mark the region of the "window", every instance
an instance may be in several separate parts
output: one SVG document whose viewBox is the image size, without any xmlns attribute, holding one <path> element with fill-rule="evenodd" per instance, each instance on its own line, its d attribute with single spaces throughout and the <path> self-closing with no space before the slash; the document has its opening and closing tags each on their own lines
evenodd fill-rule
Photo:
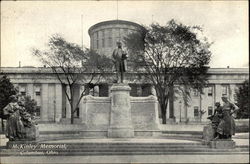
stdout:
<svg viewBox="0 0 250 164">
<path fill-rule="evenodd" d="M 194 109 L 194 117 L 198 117 L 199 115 L 199 107 L 195 106 Z"/>
<path fill-rule="evenodd" d="M 35 115 L 38 116 L 40 116 L 40 112 L 41 108 L 42 107 L 38 106 L 37 105 Z"/>
<path fill-rule="evenodd" d="M 100 48 L 99 47 L 99 34 L 97 30 L 96 35 L 96 49 Z"/>
<path fill-rule="evenodd" d="M 208 96 L 212 96 L 213 94 L 213 88 L 214 87 L 210 86 L 208 88 Z"/>
<path fill-rule="evenodd" d="M 102 38 L 105 38 L 105 32 L 106 31 L 102 30 Z"/>
<path fill-rule="evenodd" d="M 111 47 L 112 47 L 112 38 L 110 36 L 108 39 L 108 46 Z"/>
<path fill-rule="evenodd" d="M 126 35 L 128 35 L 128 29 L 124 29 L 125 36 Z"/>
<path fill-rule="evenodd" d="M 222 96 L 226 96 L 227 94 L 227 87 L 228 86 L 224 85 L 222 87 Z"/>
<path fill-rule="evenodd" d="M 26 90 L 25 86 L 20 86 L 19 91 L 21 95 L 25 96 L 26 94 Z"/>
<path fill-rule="evenodd" d="M 213 108 L 214 107 L 210 106 L 208 108 L 208 115 L 212 115 L 213 113 Z"/>
<path fill-rule="evenodd" d="M 105 47 L 105 31 L 104 30 L 100 31 L 102 32 L 102 47 Z"/>
<path fill-rule="evenodd" d="M 102 46 L 104 49 L 105 45 L 105 39 L 103 37 L 102 42 Z"/>
<path fill-rule="evenodd" d="M 108 46 L 111 47 L 112 47 L 112 29 L 109 29 L 108 34 Z"/>
<path fill-rule="evenodd" d="M 98 50 L 99 46 L 99 40 L 96 40 L 96 47 Z"/>
<path fill-rule="evenodd" d="M 99 34 L 97 30 L 96 35 L 98 41 L 99 38 Z"/>
<path fill-rule="evenodd" d="M 35 94 L 36 96 L 40 96 L 41 94 L 40 86 L 35 86 Z"/>
<path fill-rule="evenodd" d="M 196 105 L 194 108 L 194 116 L 197 117 L 199 116 L 199 109 Z"/>
</svg>

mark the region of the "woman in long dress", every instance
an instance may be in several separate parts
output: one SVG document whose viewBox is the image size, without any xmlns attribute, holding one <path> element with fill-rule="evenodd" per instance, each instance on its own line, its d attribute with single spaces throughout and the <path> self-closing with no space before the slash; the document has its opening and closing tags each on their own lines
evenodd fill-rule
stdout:
<svg viewBox="0 0 250 164">
<path fill-rule="evenodd" d="M 10 141 L 15 141 L 13 140 L 21 139 L 23 138 L 24 128 L 23 124 L 21 120 L 20 111 L 19 111 L 21 107 L 19 106 L 17 101 L 18 101 L 16 96 L 11 96 L 11 102 L 3 109 L 5 114 L 9 118 L 7 119 L 6 132 L 6 137 L 9 138 Z"/>
<path fill-rule="evenodd" d="M 238 108 L 235 104 L 229 101 L 227 97 L 222 97 L 223 104 L 222 109 L 222 118 L 218 126 L 217 130 L 218 136 L 217 135 L 216 139 L 230 139 L 235 133 L 235 126 L 234 117 L 233 119 L 232 115 Z"/>
</svg>

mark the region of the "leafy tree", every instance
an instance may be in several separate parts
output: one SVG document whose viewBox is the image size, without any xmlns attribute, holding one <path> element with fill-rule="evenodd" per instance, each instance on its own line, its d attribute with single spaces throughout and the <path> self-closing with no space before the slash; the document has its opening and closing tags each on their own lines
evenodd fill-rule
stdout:
<svg viewBox="0 0 250 164">
<path fill-rule="evenodd" d="M 10 97 L 11 95 L 15 95 L 17 91 L 14 87 L 12 83 L 11 83 L 9 78 L 5 75 L 4 74 L 1 78 L 0 76 L 0 117 L 2 121 L 2 128 L 4 131 L 4 126 L 3 119 L 6 119 L 6 116 L 3 115 L 3 108 L 11 102 Z"/>
<path fill-rule="evenodd" d="M 124 42 L 129 52 L 130 56 L 134 62 L 134 66 L 142 68 L 147 73 L 146 76 L 152 83 L 155 89 L 160 106 L 162 115 L 163 124 L 166 124 L 166 111 L 170 94 L 170 91 L 173 86 L 177 87 L 183 94 L 189 94 L 190 88 L 195 88 L 202 92 L 202 88 L 207 84 L 207 77 L 206 73 L 208 69 L 207 65 L 208 65 L 210 61 L 211 53 L 209 49 L 211 44 L 207 40 L 207 38 L 202 35 L 202 28 L 198 26 L 189 26 L 178 23 L 174 20 L 170 20 L 164 27 L 158 24 L 152 24 L 148 27 L 142 28 L 139 32 L 128 35 L 124 40 Z M 185 87 L 181 86 L 185 85 Z"/>
<path fill-rule="evenodd" d="M 34 115 L 36 111 L 37 106 L 37 102 L 33 99 L 31 99 L 31 96 L 27 95 L 29 96 L 24 96 L 24 107 L 26 111 L 32 115 Z"/>
<path fill-rule="evenodd" d="M 239 108 L 239 111 L 237 113 L 237 118 L 249 118 L 250 114 L 249 113 L 249 106 L 250 100 L 249 102 L 250 96 L 249 98 L 250 93 L 249 86 L 249 80 L 246 80 L 240 88 L 239 86 L 239 90 L 236 93 L 237 104 Z"/>
<path fill-rule="evenodd" d="M 66 87 L 63 86 L 66 97 L 70 103 L 71 113 L 71 124 L 75 123 L 74 122 L 74 114 L 77 110 L 80 102 L 83 96 L 87 94 L 87 87 L 81 92 L 79 98 L 76 100 L 75 94 L 76 90 L 75 88 L 77 84 L 83 85 L 87 85 L 91 89 L 93 88 L 100 78 L 102 74 L 102 70 L 104 70 L 106 65 L 104 62 L 100 62 L 100 58 L 104 60 L 104 56 L 102 56 L 93 51 L 87 50 L 89 49 L 82 50 L 80 46 L 76 44 L 68 42 L 61 36 L 56 34 L 50 37 L 48 45 L 48 50 L 41 51 L 37 49 L 33 49 L 33 55 L 37 57 L 41 62 L 50 67 L 53 72 L 62 85 L 70 87 L 68 92 Z"/>
</svg>

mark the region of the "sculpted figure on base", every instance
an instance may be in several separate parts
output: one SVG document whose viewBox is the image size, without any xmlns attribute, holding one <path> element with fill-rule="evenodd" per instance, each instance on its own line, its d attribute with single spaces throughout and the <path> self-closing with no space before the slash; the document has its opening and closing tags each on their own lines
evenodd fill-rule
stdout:
<svg viewBox="0 0 250 164">
<path fill-rule="evenodd" d="M 238 110 L 238 107 L 233 103 L 229 101 L 227 97 L 222 97 L 223 105 L 224 106 L 220 106 L 220 103 L 216 102 L 218 103 L 215 104 L 216 108 L 213 116 L 208 117 L 212 122 L 212 126 L 214 130 L 215 134 L 214 135 L 215 139 L 231 139 L 232 135 L 236 134 L 235 133 L 235 124 L 234 119 L 232 115 Z"/>
<path fill-rule="evenodd" d="M 30 128 L 36 124 L 32 121 L 31 116 L 30 114 L 25 111 L 24 104 L 23 100 L 19 99 L 18 101 L 18 97 L 15 95 L 13 95 L 9 98 L 11 98 L 11 102 L 3 109 L 4 113 L 7 117 L 6 132 L 6 137 L 9 138 L 10 141 L 23 140 L 24 140 L 29 137 L 26 133 L 26 128 Z"/>
<path fill-rule="evenodd" d="M 115 67 L 117 74 L 116 73 L 117 77 L 117 78 L 116 82 L 119 83 L 123 83 L 124 77 L 124 73 L 126 72 L 127 68 L 127 64 L 126 62 L 127 56 L 126 52 L 122 50 L 122 46 L 121 42 L 117 42 L 117 47 L 113 52 L 112 57 Z M 120 78 L 119 76 L 120 74 Z"/>
</svg>

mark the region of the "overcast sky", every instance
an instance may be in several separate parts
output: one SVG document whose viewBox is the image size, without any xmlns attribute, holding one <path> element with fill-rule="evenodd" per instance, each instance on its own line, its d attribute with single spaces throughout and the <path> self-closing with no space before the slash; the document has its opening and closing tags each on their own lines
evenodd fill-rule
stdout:
<svg viewBox="0 0 250 164">
<path fill-rule="evenodd" d="M 37 66 L 41 65 L 31 54 L 31 47 L 43 49 L 51 35 L 57 33 L 61 34 L 67 40 L 81 45 L 81 29 L 83 30 L 83 44 L 88 48 L 90 40 L 88 34 L 89 27 L 99 22 L 116 19 L 117 15 L 117 1 L 75 1 L 71 2 L 63 1 L 14 1 L 10 2 L 6 1 L 1 1 L 1 67 L 12 66 L 17 67 L 20 60 L 23 66 Z M 153 21 L 163 25 L 171 19 L 175 19 L 183 24 L 192 25 L 199 25 L 203 27 L 205 35 L 214 43 L 211 48 L 212 54 L 211 67 L 248 67 L 249 60 L 248 55 L 248 6 L 247 1 L 206 1 L 202 2 L 194 1 L 182 2 L 174 1 L 120 1 L 118 4 L 118 18 L 122 20 L 126 20 L 149 26 Z M 83 29 L 81 26 L 81 15 L 83 15 Z"/>
</svg>

